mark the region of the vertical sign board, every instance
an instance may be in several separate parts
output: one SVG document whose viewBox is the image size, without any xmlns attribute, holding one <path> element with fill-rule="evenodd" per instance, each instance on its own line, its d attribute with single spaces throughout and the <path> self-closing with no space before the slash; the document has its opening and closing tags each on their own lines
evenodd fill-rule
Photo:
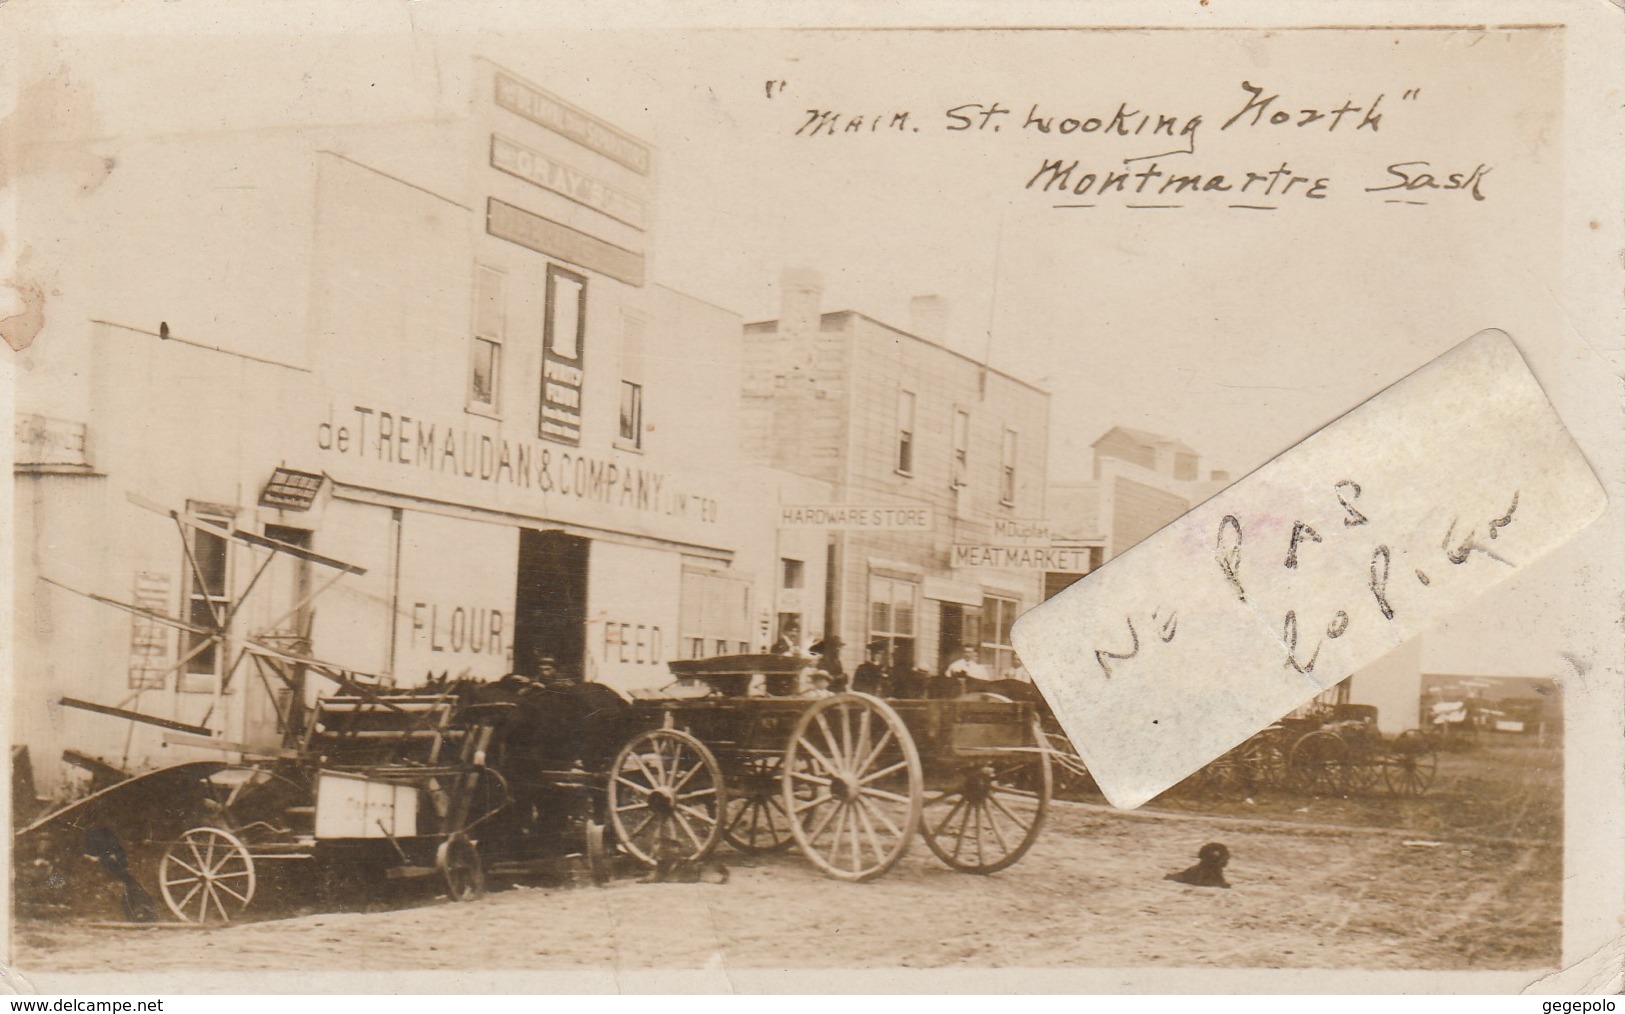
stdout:
<svg viewBox="0 0 1625 1014">
<path fill-rule="evenodd" d="M 511 670 L 518 558 L 518 528 L 408 512 L 402 518 L 395 615 L 394 673 L 404 686 L 420 684 L 428 674 L 468 675 L 495 680 Z"/>
<path fill-rule="evenodd" d="M 586 291 L 586 278 L 550 264 L 547 271 L 544 343 L 544 369 L 539 436 L 559 442 L 579 446 L 581 435 L 581 404 L 583 385 Z"/>
<path fill-rule="evenodd" d="M 135 614 L 132 618 L 132 625 L 128 671 L 128 687 L 133 690 L 163 689 L 165 685 L 169 652 L 169 627 L 156 620 Z M 168 614 L 170 609 L 171 575 L 161 572 L 139 572 L 135 575 L 132 602 L 141 608 L 159 614 Z"/>
</svg>

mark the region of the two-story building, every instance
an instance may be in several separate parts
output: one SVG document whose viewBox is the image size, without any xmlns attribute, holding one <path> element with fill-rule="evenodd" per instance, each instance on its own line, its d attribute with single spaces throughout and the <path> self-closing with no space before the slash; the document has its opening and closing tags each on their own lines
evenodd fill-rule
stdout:
<svg viewBox="0 0 1625 1014">
<path fill-rule="evenodd" d="M 1017 667 L 1008 632 L 1017 614 L 1041 601 L 1045 556 L 1056 552 L 1025 545 L 1020 532 L 1043 523 L 1050 401 L 1045 390 L 946 347 L 946 303 L 938 297 L 915 297 L 908 331 L 853 311 L 823 312 L 821 276 L 799 269 L 783 273 L 781 317 L 744 326 L 742 426 L 747 459 L 824 484 L 829 496 L 810 503 L 803 494 L 781 494 L 780 533 L 819 532 L 826 562 L 822 635 L 841 638 L 843 665 L 851 672 L 869 644 L 881 644 L 891 669 L 940 671 L 966 644 L 978 646 L 983 663 L 996 675 Z"/>
<path fill-rule="evenodd" d="M 118 706 L 255 744 L 277 739 L 278 688 L 236 650 L 251 637 L 406 684 L 440 673 L 495 679 L 538 654 L 619 689 L 665 683 L 670 658 L 761 647 L 776 607 L 770 581 L 823 581 L 822 556 L 791 578 L 776 574 L 781 559 L 808 555 L 774 531 L 772 483 L 736 483 L 738 398 L 740 332 L 739 316 L 654 283 L 645 267 L 654 239 L 657 154 L 647 142 L 511 71 L 477 59 L 463 91 L 427 104 L 399 122 L 362 126 L 299 123 L 248 131 L 203 124 L 181 136 L 109 135 L 105 155 L 117 172 L 72 199 L 48 189 L 78 185 L 54 176 L 25 181 L 22 207 L 74 208 L 48 229 L 59 288 L 45 329 L 19 361 L 16 522 L 16 731 L 49 784 L 64 746 L 131 769 L 186 758 L 161 728 L 60 705 L 65 697 Z M 353 567 L 344 575 L 314 558 L 267 554 L 265 537 Z M 203 631 L 223 620 L 229 636 L 212 642 Z M 126 613 L 92 595 L 148 611 Z"/>
</svg>

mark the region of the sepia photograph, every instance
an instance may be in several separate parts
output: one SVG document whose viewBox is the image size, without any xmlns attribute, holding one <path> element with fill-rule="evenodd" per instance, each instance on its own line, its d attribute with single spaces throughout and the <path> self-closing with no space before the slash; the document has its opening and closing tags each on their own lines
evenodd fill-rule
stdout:
<svg viewBox="0 0 1625 1014">
<path fill-rule="evenodd" d="M 1201 5 L 1040 5 L 993 15 L 919 3 L 887 12 L 737 12 L 656 4 L 551 14 L 541 5 L 346 4 L 258 11 L 159 3 L 6 7 L 2 336 L 14 429 L 8 521 L 9 968 L 33 988 L 261 992 L 1618 991 L 1622 900 L 1620 513 L 1617 110 L 1591 85 L 1606 12 L 1567 3 L 1442 19 L 1305 4 L 1270 20 Z"/>
</svg>

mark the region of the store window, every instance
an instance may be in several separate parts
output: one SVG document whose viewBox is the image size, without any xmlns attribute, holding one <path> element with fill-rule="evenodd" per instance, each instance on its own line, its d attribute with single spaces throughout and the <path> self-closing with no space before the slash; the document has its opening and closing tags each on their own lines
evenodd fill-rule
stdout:
<svg viewBox="0 0 1625 1014">
<path fill-rule="evenodd" d="M 682 653 L 691 658 L 750 652 L 752 637 L 749 582 L 736 577 L 711 571 L 685 570 L 682 577 L 680 612 Z"/>
<path fill-rule="evenodd" d="M 990 678 L 1002 678 L 1012 673 L 1016 666 L 1015 652 L 1011 644 L 1011 631 L 1017 615 L 1019 602 L 1014 599 L 995 596 L 985 596 L 983 600 L 981 630 L 981 661 L 987 668 Z"/>
<path fill-rule="evenodd" d="M 1008 428 L 1004 430 L 1001 454 L 1000 499 L 1002 504 L 1013 507 L 1016 498 L 1018 434 L 1014 429 Z"/>
<path fill-rule="evenodd" d="M 549 265 L 547 272 L 543 340 L 544 348 L 539 436 L 564 443 L 579 444 L 581 435 L 585 313 L 587 292 L 586 278 L 555 265 Z"/>
<path fill-rule="evenodd" d="M 885 665 L 893 672 L 907 672 L 915 667 L 916 620 L 919 589 L 918 583 L 876 576 L 870 579 L 870 603 L 868 636 L 866 643 L 883 642 L 885 649 Z"/>
<path fill-rule="evenodd" d="M 469 410 L 495 415 L 499 409 L 499 396 L 505 334 L 504 276 L 496 270 L 483 266 L 476 266 L 474 274 L 474 316 L 467 399 Z"/>
<path fill-rule="evenodd" d="M 187 557 L 182 563 L 186 592 L 186 618 L 192 626 L 213 630 L 224 619 L 229 608 L 229 540 L 230 520 L 224 516 L 196 514 L 192 516 L 196 524 L 187 526 Z M 223 658 L 220 646 L 205 635 L 183 630 L 183 664 L 176 687 L 180 692 L 213 693 L 220 682 Z"/>
<path fill-rule="evenodd" d="M 916 396 L 914 392 L 904 389 L 899 392 L 897 408 L 897 438 L 896 471 L 905 475 L 912 475 L 914 467 L 914 451 Z"/>
<path fill-rule="evenodd" d="M 956 409 L 954 415 L 952 433 L 953 456 L 951 465 L 952 483 L 955 488 L 960 488 L 968 485 L 968 455 L 970 432 L 970 415 L 966 410 Z"/>
</svg>

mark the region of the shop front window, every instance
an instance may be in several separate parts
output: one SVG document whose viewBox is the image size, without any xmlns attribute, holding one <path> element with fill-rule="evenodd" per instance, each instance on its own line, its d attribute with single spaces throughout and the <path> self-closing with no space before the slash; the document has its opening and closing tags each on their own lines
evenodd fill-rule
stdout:
<svg viewBox="0 0 1625 1014">
<path fill-rule="evenodd" d="M 688 658 L 749 652 L 752 634 L 749 583 L 743 579 L 722 573 L 698 570 L 685 570 L 682 577 L 680 609 L 681 640 Z"/>
<path fill-rule="evenodd" d="M 217 627 L 230 607 L 228 589 L 229 519 L 211 516 L 193 516 L 197 524 L 187 529 L 188 557 L 183 563 L 187 593 L 187 621 L 194 626 L 211 630 Z M 189 659 L 182 668 L 176 688 L 182 692 L 213 693 L 220 680 L 222 656 L 219 644 L 211 643 L 208 635 L 188 631 L 183 633 L 183 656 Z"/>
<path fill-rule="evenodd" d="M 866 643 L 882 642 L 885 656 L 882 664 L 894 673 L 906 673 L 915 667 L 916 620 L 919 586 L 915 582 L 872 576 L 870 583 L 869 629 Z"/>
<path fill-rule="evenodd" d="M 991 678 L 1003 678 L 1013 674 L 1016 667 L 1016 658 L 1011 642 L 1011 631 L 1018 612 L 1018 600 L 995 596 L 987 596 L 983 598 L 981 632 L 981 659 Z"/>
</svg>

